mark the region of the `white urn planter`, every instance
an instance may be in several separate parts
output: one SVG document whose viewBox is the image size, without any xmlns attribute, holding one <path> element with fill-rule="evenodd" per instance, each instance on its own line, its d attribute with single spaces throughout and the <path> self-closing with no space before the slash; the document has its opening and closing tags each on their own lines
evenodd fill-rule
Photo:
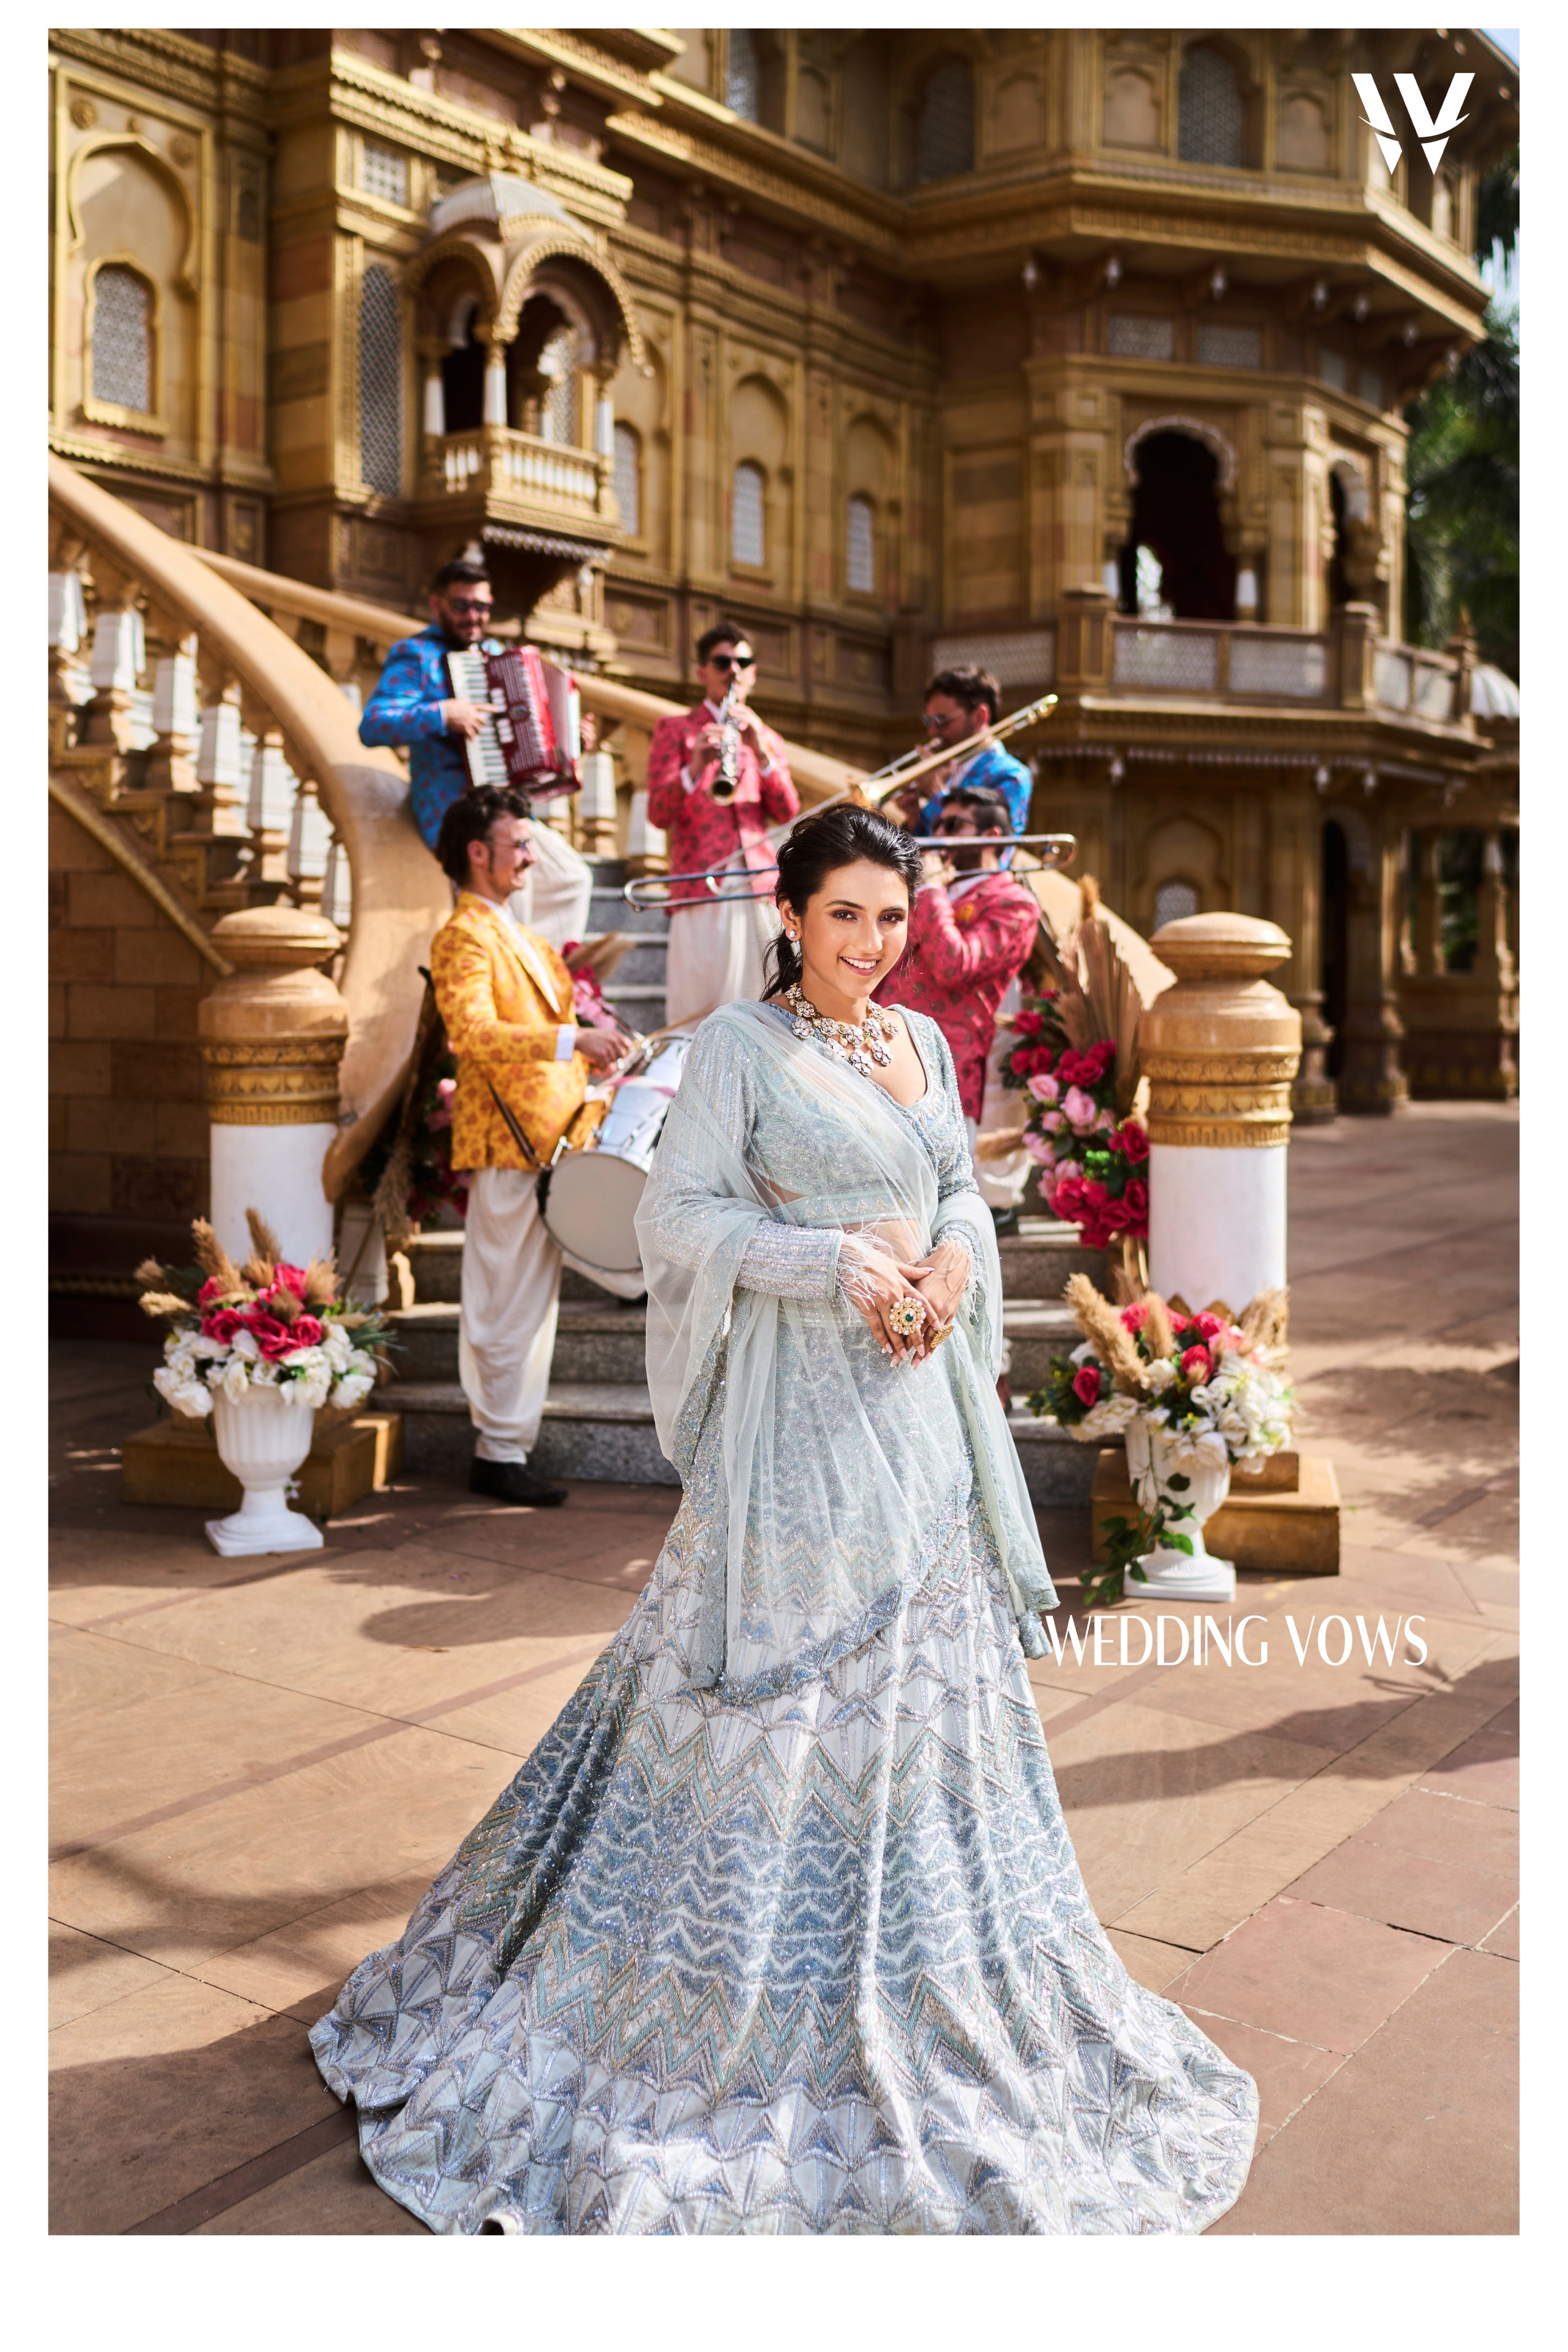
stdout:
<svg viewBox="0 0 1568 2352">
<path fill-rule="evenodd" d="M 211 1408 L 219 1458 L 240 1482 L 244 1492 L 240 1511 L 225 1518 L 207 1522 L 205 1531 L 216 1551 L 224 1556 L 300 1550 L 323 1547 L 323 1534 L 311 1519 L 289 1507 L 288 1486 L 310 1450 L 315 1410 L 285 1401 L 276 1388 L 250 1386 L 237 1403 L 217 1393 Z"/>
<path fill-rule="evenodd" d="M 1150 1513 L 1163 1506 L 1167 1532 L 1182 1534 L 1192 1543 L 1191 1554 L 1164 1543 L 1139 1559 L 1142 1579 L 1130 1568 L 1123 1573 L 1124 1598 L 1229 1602 L 1236 1598 L 1235 1565 L 1207 1552 L 1203 1528 L 1228 1495 L 1231 1474 L 1228 1461 L 1217 1466 L 1187 1452 L 1177 1453 L 1171 1438 L 1162 1430 L 1135 1420 L 1128 1424 L 1125 1436 L 1130 1478 L 1143 1511 Z M 1172 1476 L 1185 1477 L 1187 1486 L 1172 1489 Z"/>
</svg>

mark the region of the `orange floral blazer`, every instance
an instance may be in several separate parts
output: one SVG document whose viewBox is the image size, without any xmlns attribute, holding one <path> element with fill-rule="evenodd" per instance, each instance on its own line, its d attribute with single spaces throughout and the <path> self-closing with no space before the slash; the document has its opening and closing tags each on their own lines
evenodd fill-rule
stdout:
<svg viewBox="0 0 1568 2352">
<path fill-rule="evenodd" d="M 529 1167 L 491 1095 L 491 1081 L 519 1123 L 541 1162 L 547 1164 L 556 1144 L 584 1103 L 588 1066 L 580 1053 L 564 1061 L 555 1059 L 560 1028 L 576 1024 L 572 980 L 560 955 L 535 933 L 517 928 L 478 895 L 465 890 L 432 942 L 430 970 L 439 1009 L 458 1066 L 452 1131 L 453 1170 Z"/>
</svg>

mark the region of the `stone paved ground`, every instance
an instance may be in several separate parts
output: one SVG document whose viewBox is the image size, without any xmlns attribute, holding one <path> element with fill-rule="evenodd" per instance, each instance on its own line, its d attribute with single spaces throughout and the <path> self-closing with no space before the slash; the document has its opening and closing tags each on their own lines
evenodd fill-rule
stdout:
<svg viewBox="0 0 1568 2352">
<path fill-rule="evenodd" d="M 1332 1453 L 1347 1502 L 1341 1580 L 1243 1579 L 1245 1605 L 1267 1616 L 1267 1666 L 1173 1665 L 1046 1664 L 1031 1667 L 1073 1835 L 1098 1909 L 1133 1974 L 1184 2004 L 1260 2083 L 1264 2129 L 1248 2187 L 1219 2233 L 1510 2233 L 1515 2231 L 1517 1274 L 1515 1119 L 1506 1111 L 1427 1105 L 1399 1120 L 1302 1131 L 1292 1152 L 1294 1360 L 1305 1447 Z M 316 2076 L 303 2033 L 363 1954 L 395 1936 L 415 1899 L 540 1736 L 618 1624 L 653 1563 L 671 1507 L 668 1489 L 582 1486 L 560 1513 L 505 1513 L 435 1485 L 407 1482 L 331 1528 L 326 1551 L 300 1559 L 218 1561 L 191 1512 L 120 1507 L 114 1444 L 146 1418 L 147 1349 L 81 1343 L 57 1349 L 54 1563 L 54 2231 L 68 2233 L 353 2234 L 417 2231 L 360 2168 L 350 2123 Z M 1087 1514 L 1045 1515 L 1047 1552 L 1070 1602 Z M 1428 1654 L 1363 1657 L 1357 1629 L 1415 1616 Z M 1340 1614 L 1355 1645 L 1343 1667 L 1325 1664 L 1308 1624 Z M 1286 1618 L 1310 1643 L 1299 1664 Z"/>
</svg>

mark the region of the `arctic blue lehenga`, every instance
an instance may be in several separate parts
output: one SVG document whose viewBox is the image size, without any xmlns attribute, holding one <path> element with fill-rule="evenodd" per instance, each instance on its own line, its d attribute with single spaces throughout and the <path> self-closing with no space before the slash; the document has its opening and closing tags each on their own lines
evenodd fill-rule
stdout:
<svg viewBox="0 0 1568 2352">
<path fill-rule="evenodd" d="M 682 1475 L 684 1498 L 646 1591 L 556 1723 L 419 1904 L 401 1941 L 364 1960 L 310 2037 L 326 2082 L 359 2109 L 362 2153 L 379 2184 L 437 2232 L 1144 2234 L 1200 2231 L 1233 2204 L 1246 2179 L 1257 2126 L 1256 2089 L 1180 2011 L 1131 1981 L 1092 1913 L 1069 1843 L 1024 1662 L 1054 1599 L 992 1376 L 1000 1329 L 997 1256 L 990 1215 L 973 1190 L 950 1055 L 933 1024 L 906 1013 L 931 1083 L 909 1111 L 792 1029 L 777 1008 L 731 1005 L 699 1031 L 638 1217 L 649 1286 L 649 1379 L 662 1443 Z M 954 1335 L 921 1365 L 891 1366 L 842 1291 L 851 1236 L 960 1242 L 973 1265 Z"/>
</svg>

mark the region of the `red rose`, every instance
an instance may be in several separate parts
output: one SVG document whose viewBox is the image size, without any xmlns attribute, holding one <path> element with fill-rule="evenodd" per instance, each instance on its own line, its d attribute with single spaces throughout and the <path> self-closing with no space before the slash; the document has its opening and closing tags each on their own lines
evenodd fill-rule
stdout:
<svg viewBox="0 0 1568 2352">
<path fill-rule="evenodd" d="M 211 1276 L 201 1287 L 198 1294 L 198 1304 L 205 1308 L 226 1295 L 222 1282 L 216 1276 Z"/>
<path fill-rule="evenodd" d="M 1056 1071 L 1065 1087 L 1079 1084 L 1084 1074 L 1084 1058 L 1074 1049 L 1069 1047 L 1063 1050 Z"/>
<path fill-rule="evenodd" d="M 255 1309 L 240 1319 L 256 1339 L 260 1354 L 266 1360 L 278 1361 L 298 1344 L 292 1328 L 259 1309 Z"/>
<path fill-rule="evenodd" d="M 1122 1309 L 1119 1319 L 1125 1329 L 1132 1333 L 1139 1331 L 1146 1321 L 1149 1310 L 1146 1302 L 1132 1302 Z"/>
<path fill-rule="evenodd" d="M 1119 1148 L 1130 1162 L 1136 1165 L 1146 1161 L 1149 1156 L 1149 1142 L 1146 1131 L 1139 1122 L 1130 1119 L 1123 1122 L 1117 1134 L 1116 1140 Z"/>
<path fill-rule="evenodd" d="M 1100 1213 L 1100 1221 L 1108 1236 L 1125 1229 L 1131 1220 L 1124 1201 L 1108 1198 Z"/>
<path fill-rule="evenodd" d="M 1094 1363 L 1087 1362 L 1079 1367 L 1071 1383 L 1073 1392 L 1086 1408 L 1092 1408 L 1098 1401 L 1100 1393 L 1101 1377 L 1099 1368 Z"/>
<path fill-rule="evenodd" d="M 1210 1344 L 1224 1332 L 1226 1327 L 1222 1318 L 1206 1310 L 1199 1313 L 1194 1320 L 1193 1328 L 1196 1329 L 1205 1342 Z"/>
<path fill-rule="evenodd" d="M 304 1269 L 280 1262 L 274 1267 L 272 1287 L 281 1285 L 291 1292 L 297 1298 L 303 1299 L 305 1296 L 307 1277 Z"/>
<path fill-rule="evenodd" d="M 300 1348 L 320 1346 L 323 1337 L 323 1326 L 317 1318 L 307 1313 L 299 1315 L 289 1328 L 294 1347 Z"/>
<path fill-rule="evenodd" d="M 1037 1011 L 1020 1012 L 1015 1018 L 1014 1024 L 1015 1034 L 1021 1037 L 1032 1037 L 1039 1034 L 1043 1026 L 1043 1014 Z"/>
<path fill-rule="evenodd" d="M 1139 1179 L 1130 1179 L 1124 1187 L 1122 1200 L 1133 1225 L 1142 1229 L 1147 1223 L 1149 1203 L 1147 1185 Z"/>
<path fill-rule="evenodd" d="M 1180 1368 L 1183 1378 L 1196 1385 L 1205 1383 L 1211 1379 L 1213 1369 L 1212 1361 L 1207 1348 L 1194 1346 L 1187 1349 L 1181 1357 Z"/>
<path fill-rule="evenodd" d="M 1083 1199 L 1099 1209 L 1107 1202 L 1109 1197 L 1105 1185 L 1096 1178 L 1083 1181 Z"/>
<path fill-rule="evenodd" d="M 201 1328 L 203 1336 L 213 1339 L 226 1346 L 231 1344 L 237 1331 L 245 1327 L 245 1318 L 238 1311 L 232 1309 L 221 1309 L 204 1318 Z"/>
</svg>

